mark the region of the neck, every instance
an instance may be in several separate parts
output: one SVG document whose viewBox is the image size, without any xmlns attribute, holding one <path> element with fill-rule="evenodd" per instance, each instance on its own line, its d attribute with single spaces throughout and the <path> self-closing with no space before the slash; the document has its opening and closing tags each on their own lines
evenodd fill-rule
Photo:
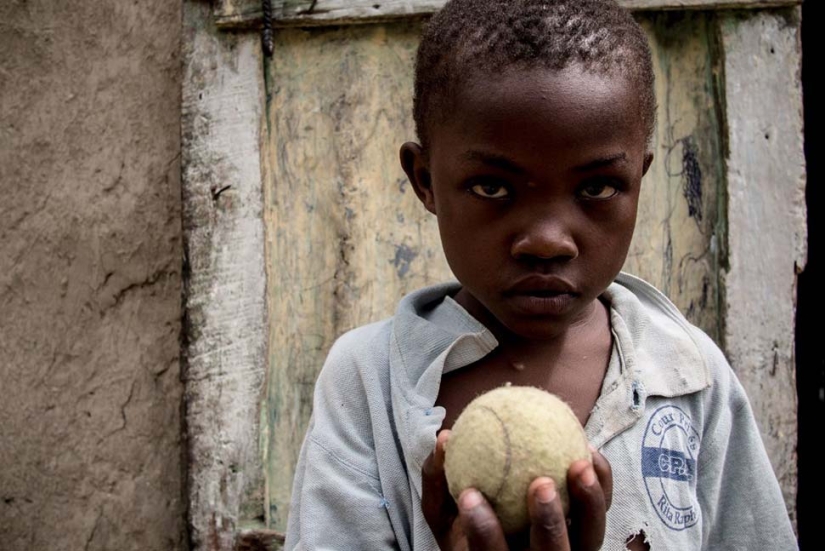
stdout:
<svg viewBox="0 0 825 551">
<path fill-rule="evenodd" d="M 545 335 L 539 339 L 526 337 L 513 332 L 501 322 L 464 287 L 455 295 L 454 300 L 459 304 L 493 333 L 502 349 L 519 349 L 525 351 L 532 351 L 560 349 L 571 339 L 587 338 L 588 335 L 598 334 L 609 322 L 606 307 L 597 298 L 569 323 L 559 326 L 556 332 Z"/>
</svg>

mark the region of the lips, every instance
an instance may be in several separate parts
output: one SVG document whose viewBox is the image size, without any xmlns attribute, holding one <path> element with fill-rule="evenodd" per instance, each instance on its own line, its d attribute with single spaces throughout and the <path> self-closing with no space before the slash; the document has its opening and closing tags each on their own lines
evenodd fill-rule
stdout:
<svg viewBox="0 0 825 551">
<path fill-rule="evenodd" d="M 504 295 L 522 295 L 549 296 L 567 294 L 578 294 L 575 287 L 564 279 L 557 276 L 549 275 L 532 275 L 521 279 L 506 291 Z"/>
<path fill-rule="evenodd" d="M 579 294 L 571 283 L 557 276 L 545 275 L 532 275 L 522 279 L 505 291 L 504 295 L 516 310 L 528 315 L 561 315 L 567 312 L 573 305 Z"/>
</svg>

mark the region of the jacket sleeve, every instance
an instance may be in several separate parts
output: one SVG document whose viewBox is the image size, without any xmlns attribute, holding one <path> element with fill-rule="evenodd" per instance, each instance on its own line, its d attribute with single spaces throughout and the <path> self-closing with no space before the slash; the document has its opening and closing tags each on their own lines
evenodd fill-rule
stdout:
<svg viewBox="0 0 825 551">
<path fill-rule="evenodd" d="M 699 338 L 714 377 L 713 386 L 708 390 L 707 415 L 703 430 L 703 442 L 698 465 L 700 485 L 697 490 L 704 516 L 703 527 L 703 550 L 725 549 L 751 551 L 758 549 L 769 549 L 779 551 L 799 549 L 781 491 L 762 441 L 752 410 L 744 390 L 721 352 L 703 333 Z"/>
<path fill-rule="evenodd" d="M 359 549 L 380 550 L 397 548 L 396 538 L 389 517 L 378 472 L 365 387 L 359 372 L 359 355 L 349 346 L 357 336 L 345 335 L 333 346 L 315 387 L 312 418 L 300 454 L 293 485 L 285 545 L 285 550 L 349 550 Z"/>
</svg>

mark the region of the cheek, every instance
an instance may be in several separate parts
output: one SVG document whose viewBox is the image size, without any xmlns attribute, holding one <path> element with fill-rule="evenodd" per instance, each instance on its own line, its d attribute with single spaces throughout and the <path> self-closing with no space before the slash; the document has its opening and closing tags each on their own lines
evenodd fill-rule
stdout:
<svg viewBox="0 0 825 551">
<path fill-rule="evenodd" d="M 592 228 L 598 229 L 591 233 L 587 245 L 592 259 L 596 262 L 604 264 L 606 268 L 619 270 L 624 263 L 635 230 L 636 214 L 635 202 L 630 201 L 622 208 L 600 216 L 596 215 L 591 217 Z"/>
<path fill-rule="evenodd" d="M 635 229 L 635 210 L 627 209 L 617 213 L 613 216 L 606 218 L 603 225 L 603 230 L 610 241 L 618 244 L 625 243 L 629 244 Z"/>
<path fill-rule="evenodd" d="M 628 246 L 635 230 L 638 204 L 638 194 L 629 197 L 625 205 L 621 216 L 617 224 L 619 229 L 617 233 L 621 234 L 623 240 L 625 240 Z"/>
<path fill-rule="evenodd" d="M 438 222 L 441 242 L 447 261 L 456 277 L 466 285 L 473 281 L 489 279 L 506 260 L 506 244 L 502 235 L 500 225 L 491 220 L 489 214 L 481 215 L 470 198 L 469 202 L 461 201 L 455 203 L 441 202 L 438 207 Z"/>
<path fill-rule="evenodd" d="M 443 249 L 448 260 L 451 265 L 471 266 L 485 264 L 492 251 L 495 247 L 494 236 L 482 225 L 473 224 L 465 212 L 447 212 L 439 211 L 439 230 Z"/>
</svg>

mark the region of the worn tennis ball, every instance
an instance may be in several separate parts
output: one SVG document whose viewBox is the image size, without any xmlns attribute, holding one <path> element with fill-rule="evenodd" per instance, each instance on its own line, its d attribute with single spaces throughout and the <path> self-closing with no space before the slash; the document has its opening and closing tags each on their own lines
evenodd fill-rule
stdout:
<svg viewBox="0 0 825 551">
<path fill-rule="evenodd" d="M 481 395 L 468 404 L 455 422 L 445 448 L 445 472 L 450 492 L 456 500 L 463 490 L 472 486 L 482 493 L 494 509 L 506 534 L 518 533 L 528 527 L 527 490 L 532 481 L 541 476 L 551 477 L 554 481 L 565 512 L 568 512 L 567 471 L 572 463 L 580 459 L 592 460 L 586 436 L 576 416 L 567 404 L 554 395 L 537 388 L 516 386 L 504 386 Z"/>
</svg>

